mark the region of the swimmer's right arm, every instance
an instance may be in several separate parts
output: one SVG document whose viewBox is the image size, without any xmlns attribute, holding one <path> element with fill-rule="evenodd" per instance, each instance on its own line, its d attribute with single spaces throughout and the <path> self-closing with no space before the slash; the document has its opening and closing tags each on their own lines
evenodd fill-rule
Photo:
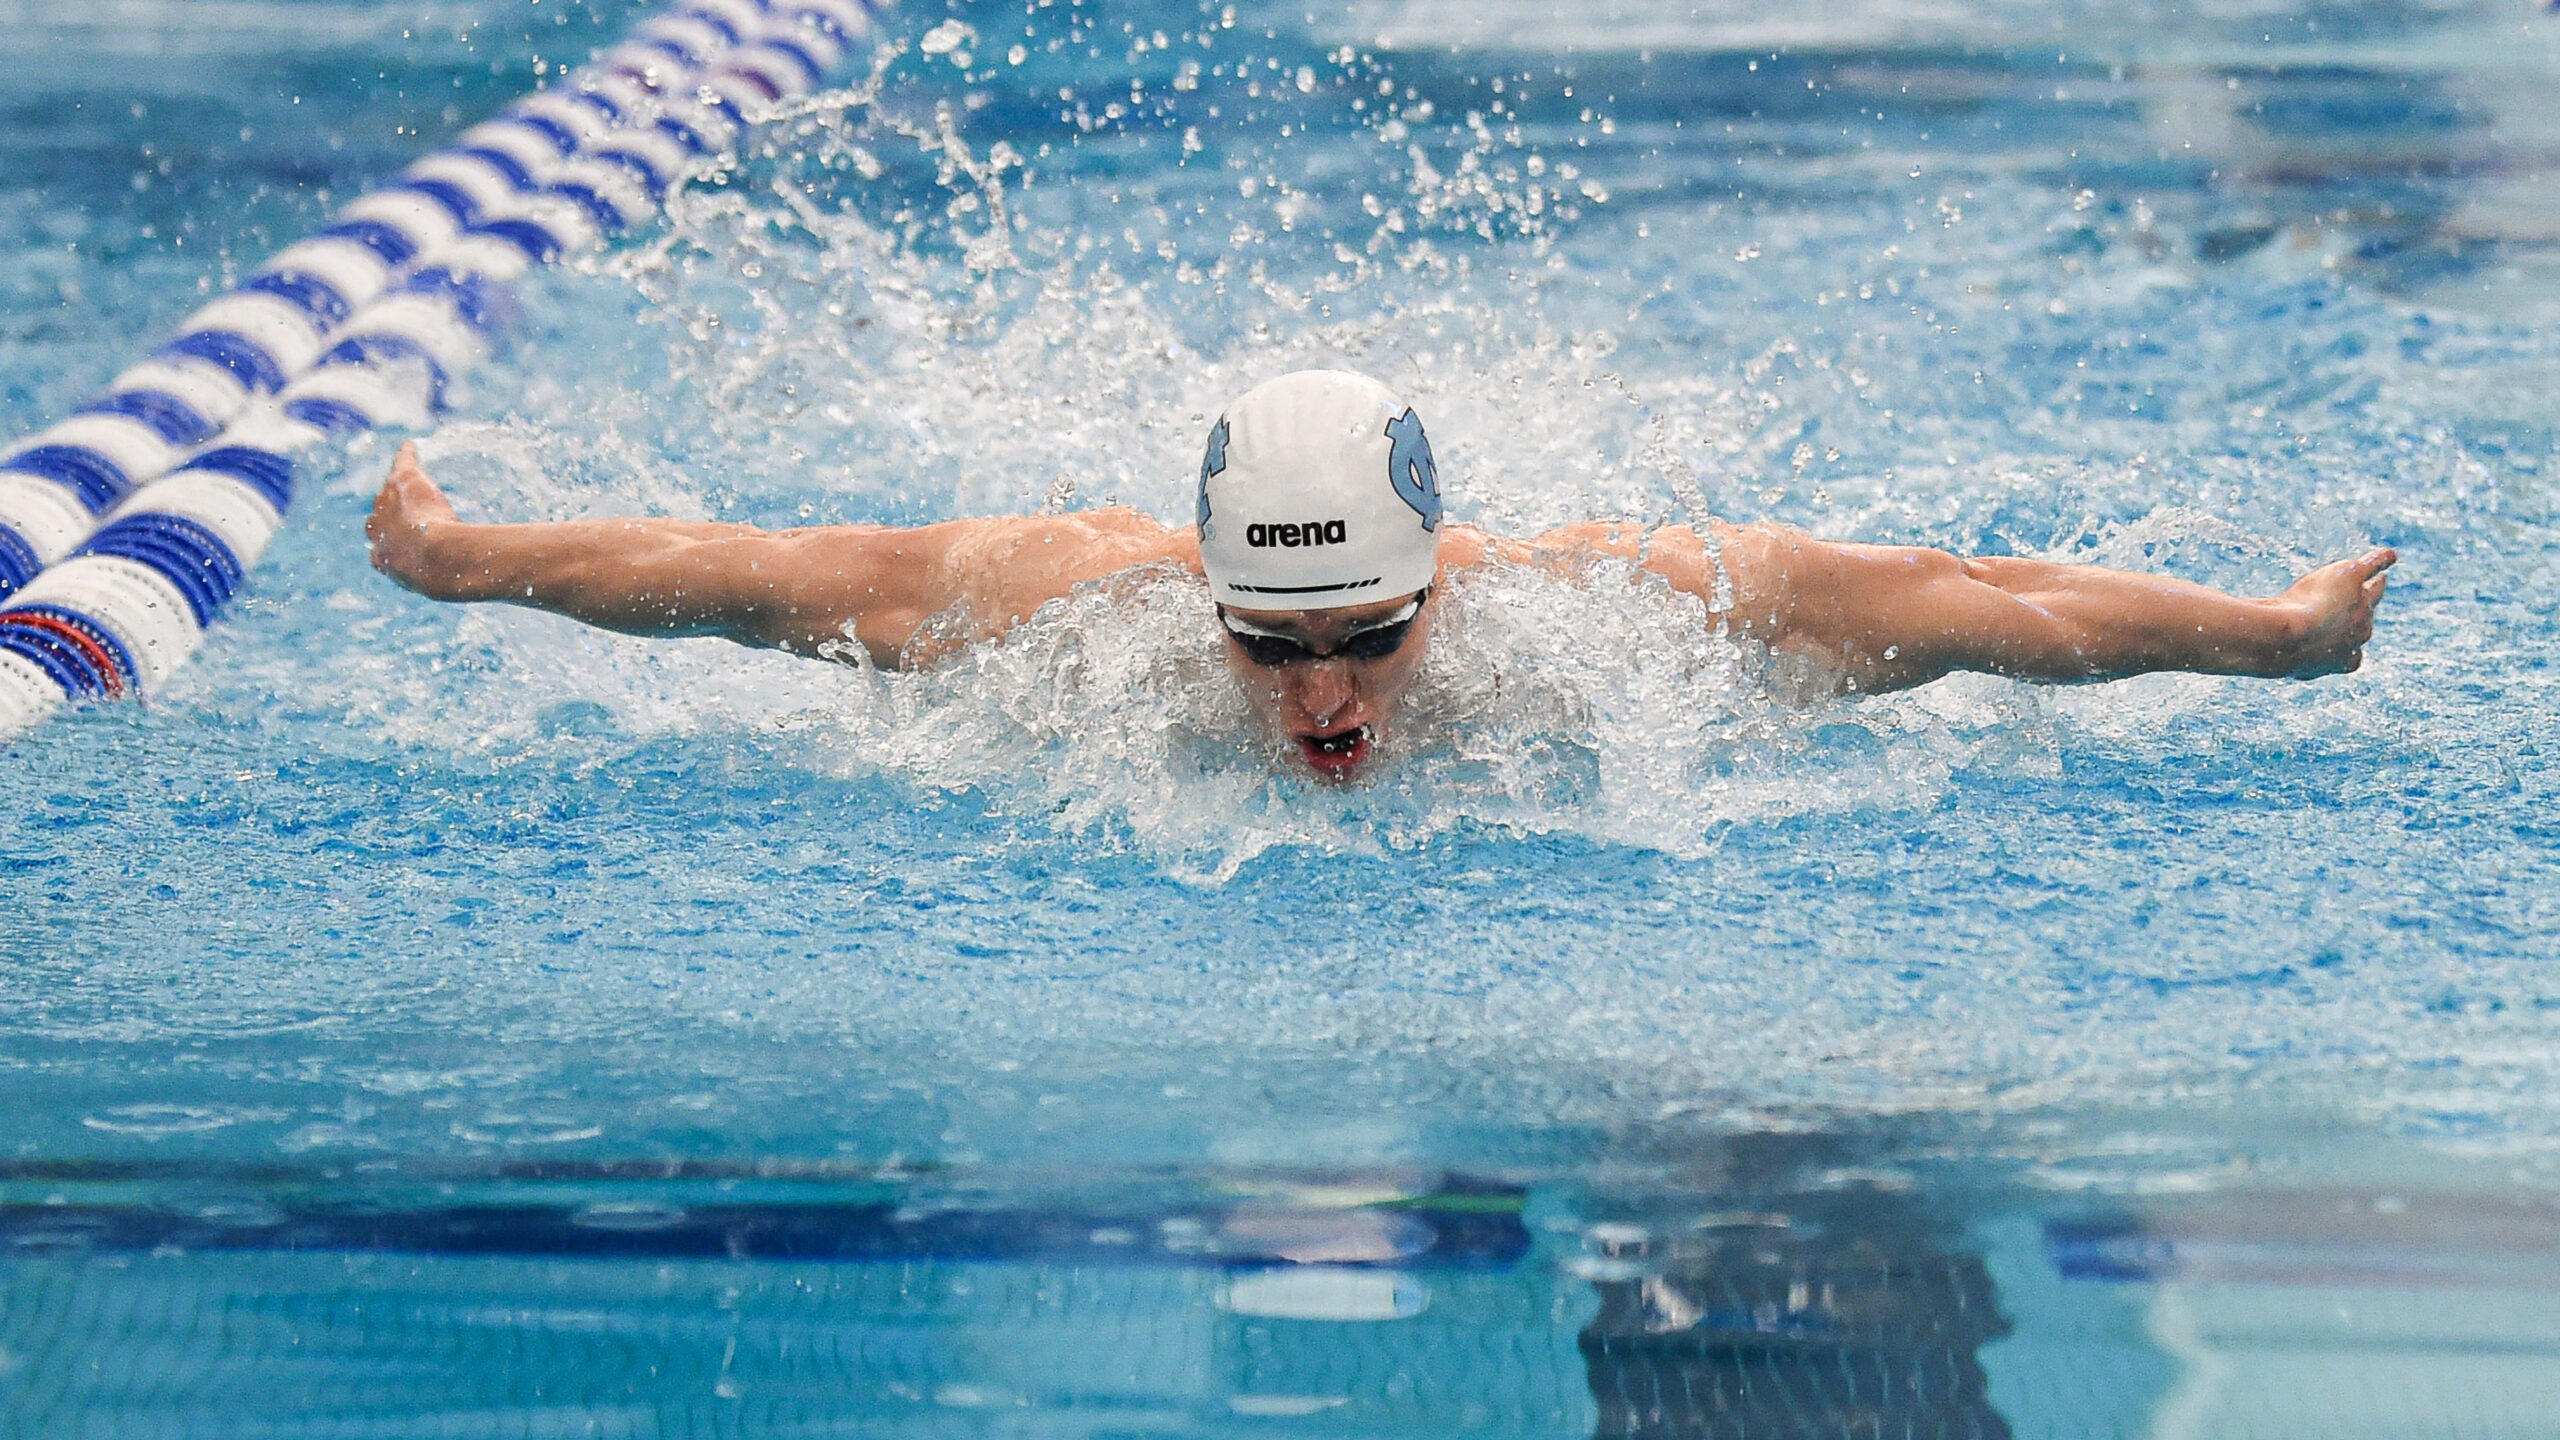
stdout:
<svg viewBox="0 0 2560 1440">
<path fill-rule="evenodd" d="M 738 524 L 636 518 L 506 525 L 464 523 L 404 444 L 366 525 L 375 567 L 410 590 L 437 600 L 503 602 L 545 610 L 622 633 L 649 636 L 719 636 L 739 643 L 815 654 L 852 638 L 884 669 L 932 659 L 914 643 L 929 619 L 956 617 L 951 640 L 966 641 L 999 633 L 1078 582 L 1149 560 L 1183 560 L 1179 537 L 1129 511 L 955 521 L 919 527 L 829 526 L 776 532 Z"/>
<path fill-rule="evenodd" d="M 558 613 L 606 629 L 642 636 L 718 636 L 745 644 L 815 653 L 821 645 L 857 639 L 877 663 L 894 667 L 920 624 L 958 598 L 934 582 L 950 537 L 922 531 L 850 526 L 773 533 L 746 525 L 654 519 L 619 519 L 523 524 L 465 523 L 419 465 L 413 445 L 403 445 L 366 526 L 374 567 L 413 592 L 442 601 L 510 603 Z"/>
</svg>

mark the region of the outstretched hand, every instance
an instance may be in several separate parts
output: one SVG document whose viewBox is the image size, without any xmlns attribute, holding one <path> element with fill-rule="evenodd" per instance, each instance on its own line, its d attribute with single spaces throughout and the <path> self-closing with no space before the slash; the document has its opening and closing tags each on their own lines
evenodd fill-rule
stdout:
<svg viewBox="0 0 2560 1440">
<path fill-rule="evenodd" d="M 2362 556 L 2320 567 L 2299 579 L 2272 602 L 2289 610 L 2293 631 L 2289 667 L 2282 673 L 2294 679 L 2353 672 L 2362 666 L 2363 648 L 2373 633 L 2376 609 L 2387 587 L 2385 572 L 2399 559 L 2395 550 L 2379 546 Z"/>
<path fill-rule="evenodd" d="M 429 594 L 434 572 L 427 555 L 427 537 L 435 527 L 457 521 L 455 509 L 419 464 L 415 442 L 402 444 L 375 502 L 365 526 L 373 566 L 406 588 Z"/>
</svg>

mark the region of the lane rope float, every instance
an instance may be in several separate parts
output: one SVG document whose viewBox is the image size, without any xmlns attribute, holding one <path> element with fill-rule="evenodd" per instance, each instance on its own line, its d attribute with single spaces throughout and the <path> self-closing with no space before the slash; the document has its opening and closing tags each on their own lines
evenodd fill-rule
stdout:
<svg viewBox="0 0 2560 1440">
<path fill-rule="evenodd" d="M 455 378 L 489 350 L 507 287 L 531 269 L 593 247 L 654 217 L 674 186 L 733 147 L 756 110 L 823 86 L 887 0 L 683 0 L 592 61 L 416 162 L 190 316 L 166 344 L 112 380 L 104 397 L 0 453 L 0 738 L 26 731 L 72 700 L 150 694 L 195 651 L 278 530 L 295 495 L 295 453 L 367 430 L 427 428 Z"/>
</svg>

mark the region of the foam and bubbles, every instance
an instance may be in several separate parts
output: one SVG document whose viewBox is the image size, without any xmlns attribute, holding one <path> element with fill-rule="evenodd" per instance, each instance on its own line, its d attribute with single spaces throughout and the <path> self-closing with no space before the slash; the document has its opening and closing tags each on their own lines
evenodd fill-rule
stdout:
<svg viewBox="0 0 2560 1440">
<path fill-rule="evenodd" d="M 986 792 L 1000 807 L 1113 839 L 1125 837 L 1193 874 L 1224 876 L 1274 844 L 1369 853 L 1410 848 L 1464 825 L 1571 831 L 1690 852 L 1760 798 L 1719 778 L 1779 721 L 1742 648 L 1720 636 L 1698 603 L 1613 575 L 1582 584 L 1505 566 L 1460 577 L 1439 591 L 1427 666 L 1366 781 L 1344 789 L 1301 777 L 1252 715 L 1218 653 L 1204 587 L 1191 575 L 1138 573 L 1046 608 L 1013 634 L 923 674 L 880 676 L 825 718 L 846 761 L 930 786 Z"/>
</svg>

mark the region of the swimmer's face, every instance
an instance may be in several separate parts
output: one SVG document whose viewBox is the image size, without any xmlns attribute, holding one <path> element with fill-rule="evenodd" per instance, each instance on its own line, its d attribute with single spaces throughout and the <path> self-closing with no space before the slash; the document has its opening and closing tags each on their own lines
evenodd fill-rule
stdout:
<svg viewBox="0 0 2560 1440">
<path fill-rule="evenodd" d="M 1224 658 L 1266 726 L 1303 765 L 1323 779 L 1347 782 L 1371 759 L 1376 743 L 1385 738 L 1399 703 L 1420 672 L 1434 608 L 1424 593 L 1352 608 L 1306 611 L 1271 611 L 1221 607 Z"/>
</svg>

